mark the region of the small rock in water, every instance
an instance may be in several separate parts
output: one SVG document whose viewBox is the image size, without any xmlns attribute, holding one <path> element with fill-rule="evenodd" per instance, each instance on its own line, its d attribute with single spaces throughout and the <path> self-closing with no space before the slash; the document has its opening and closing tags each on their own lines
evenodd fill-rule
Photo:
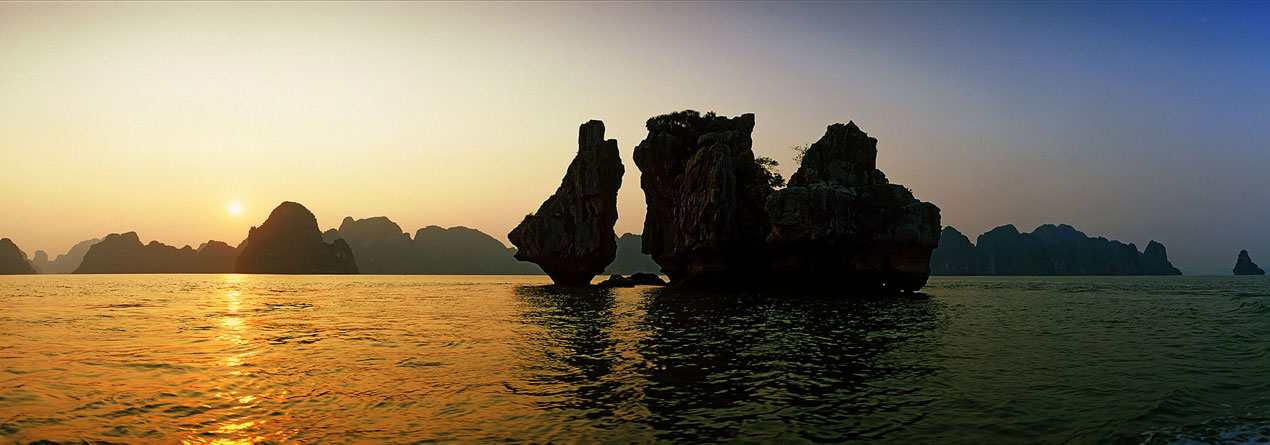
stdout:
<svg viewBox="0 0 1270 445">
<path fill-rule="evenodd" d="M 619 287 L 634 287 L 636 283 L 631 279 L 618 274 L 614 274 L 607 279 L 597 284 L 597 286 L 606 288 Z"/>
<path fill-rule="evenodd" d="M 1238 256 L 1236 264 L 1233 270 L 1234 275 L 1264 275 L 1265 271 L 1257 266 L 1251 259 L 1250 256 L 1246 250 L 1241 250 Z"/>
</svg>

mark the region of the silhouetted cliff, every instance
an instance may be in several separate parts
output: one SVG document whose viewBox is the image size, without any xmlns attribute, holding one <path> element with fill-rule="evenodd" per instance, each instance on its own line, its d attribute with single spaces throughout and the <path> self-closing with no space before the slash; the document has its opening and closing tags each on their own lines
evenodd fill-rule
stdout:
<svg viewBox="0 0 1270 445">
<path fill-rule="evenodd" d="M 37 273 L 35 268 L 29 263 L 25 254 L 9 238 L 0 238 L 0 274 L 33 274 Z"/>
<path fill-rule="evenodd" d="M 1263 275 L 1266 273 L 1251 260 L 1250 256 L 1246 250 L 1241 250 L 1238 255 L 1236 263 L 1233 271 L 1234 275 Z"/>
<path fill-rule="evenodd" d="M 772 189 L 762 168 L 756 163 L 752 147 L 753 113 L 730 118 L 687 110 L 651 118 L 645 123 L 649 135 L 634 149 L 634 160 L 641 173 L 640 181 L 647 204 L 643 234 L 643 251 L 651 255 L 674 285 L 688 287 L 721 287 L 740 286 L 767 278 L 771 266 L 765 242 L 771 228 L 764 206 Z"/>
<path fill-rule="evenodd" d="M 932 275 L 974 275 L 977 269 L 976 262 L 975 247 L 967 237 L 952 227 L 945 227 L 941 234 L 938 246 L 931 254 L 931 269 Z"/>
<path fill-rule="evenodd" d="M 616 249 L 615 234 L 613 228 L 617 218 L 617 194 L 624 171 L 615 139 L 604 140 L 604 124 L 596 119 L 580 125 L 578 141 L 578 150 L 556 192 L 543 202 L 536 213 L 527 215 L 521 223 L 508 234 L 509 239 L 518 249 L 515 259 L 536 263 L 558 284 L 587 284 L 615 259 Z"/>
<path fill-rule="evenodd" d="M 515 250 L 490 236 L 477 230 L 463 227 L 442 228 L 438 226 L 429 226 L 417 231 L 414 239 L 386 216 L 355 220 L 346 216 L 339 229 L 330 229 L 323 233 L 323 239 L 329 243 L 342 238 L 348 243 L 356 259 L 360 273 L 367 274 L 542 274 L 541 270 L 535 265 L 520 262 L 514 259 Z"/>
<path fill-rule="evenodd" d="M 649 255 L 642 253 L 642 237 L 636 234 L 626 233 L 617 239 L 617 248 L 614 261 L 604 270 L 603 275 L 630 275 L 638 273 L 645 273 L 658 274 L 661 268 Z"/>
<path fill-rule="evenodd" d="M 323 241 L 315 216 L 299 203 L 284 202 L 273 210 L 265 222 L 258 227 L 252 227 L 236 261 L 234 271 L 240 273 L 305 274 L 349 274 L 359 272 L 353 254 L 347 243 L 341 239 L 328 243 Z"/>
<path fill-rule="evenodd" d="M 830 125 L 822 138 L 807 149 L 799 170 L 791 178 L 788 188 L 774 192 L 772 176 L 755 158 L 752 147 L 753 114 L 729 118 L 687 110 L 648 119 L 648 136 L 634 149 L 648 206 L 643 237 L 644 248 L 678 287 L 749 287 L 767 285 L 783 288 L 810 288 L 840 291 L 913 291 L 923 286 L 929 274 L 930 254 L 939 241 L 939 210 L 933 204 L 918 201 L 907 188 L 889 183 L 875 165 L 877 142 L 851 123 Z"/>
<path fill-rule="evenodd" d="M 135 231 L 122 234 L 109 234 L 104 240 L 91 246 L 80 265 L 72 272 L 80 274 L 121 273 L 227 273 L 232 271 L 237 251 L 225 243 L 217 241 L 209 241 L 196 250 L 187 245 L 180 249 L 154 241 L 143 245 Z"/>
<path fill-rule="evenodd" d="M 918 200 L 907 187 L 889 183 L 885 175 L 876 168 L 877 139 L 870 137 L 852 122 L 829 125 L 824 136 L 805 150 L 800 168 L 792 175 L 787 188 L 775 191 L 767 201 L 766 209 L 772 228 L 767 243 L 772 255 L 773 272 L 786 288 L 792 283 L 818 288 L 911 292 L 924 286 L 930 274 L 931 253 L 938 245 L 940 233 L 940 212 L 936 205 Z"/>
<path fill-rule="evenodd" d="M 79 266 L 92 245 L 99 243 L 103 240 L 94 238 L 89 240 L 83 241 L 76 244 L 65 254 L 58 255 L 54 260 L 49 261 L 46 253 L 38 249 L 32 262 L 36 267 L 39 273 L 46 274 L 68 274 L 74 272 Z"/>
<path fill-rule="evenodd" d="M 1030 233 L 1021 233 L 1012 225 L 1001 226 L 979 236 L 976 245 L 970 245 L 967 239 L 953 228 L 946 228 L 938 248 L 931 254 L 931 275 L 1181 275 L 1180 271 L 1168 261 L 1165 246 L 1152 240 L 1145 253 L 1140 253 L 1134 244 L 1126 244 L 1100 237 L 1092 238 L 1068 225 L 1045 224 Z"/>
</svg>

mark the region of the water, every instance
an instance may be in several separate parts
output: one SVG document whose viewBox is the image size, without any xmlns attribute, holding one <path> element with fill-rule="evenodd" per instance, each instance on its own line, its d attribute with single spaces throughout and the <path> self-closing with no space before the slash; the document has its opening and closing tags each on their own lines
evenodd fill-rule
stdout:
<svg viewBox="0 0 1270 445">
<path fill-rule="evenodd" d="M 1260 277 L 1047 278 L 935 278 L 919 297 L 846 299 L 678 292 L 649 288 L 565 292 L 544 287 L 545 277 L 376 276 L 108 275 L 0 277 L 0 442 L 221 443 L 462 441 L 467 442 L 757 442 L 814 443 L 866 439 L 930 443 L 1252 442 L 1270 440 L 1270 279 Z"/>
</svg>

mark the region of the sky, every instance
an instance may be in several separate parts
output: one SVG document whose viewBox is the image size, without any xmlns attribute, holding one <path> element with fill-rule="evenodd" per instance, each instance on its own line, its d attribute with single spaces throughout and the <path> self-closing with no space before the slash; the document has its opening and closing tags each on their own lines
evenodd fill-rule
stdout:
<svg viewBox="0 0 1270 445">
<path fill-rule="evenodd" d="M 577 128 L 589 119 L 600 119 L 619 144 L 625 168 L 616 233 L 641 233 L 645 204 L 631 153 L 644 136 L 647 117 L 684 109 L 755 115 L 754 152 L 777 159 L 786 178 L 794 172 L 792 146 L 812 143 L 833 123 L 852 121 L 878 140 L 878 165 L 890 179 L 940 207 L 943 222 L 972 237 L 1005 223 L 1027 232 L 1043 223 L 1068 223 L 1089 234 L 1144 245 L 1151 239 L 1164 243 L 1174 264 L 1188 273 L 1229 272 L 1240 248 L 1270 264 L 1270 3 L 920 2 L 782 3 L 529 3 L 5 3 L 0 3 L 0 230 L 27 252 L 63 253 L 78 241 L 126 230 L 176 247 L 216 239 L 236 244 L 281 201 L 299 201 L 316 214 L 323 229 L 336 227 L 344 217 L 388 216 L 409 232 L 428 225 L 474 227 L 506 242 L 505 234 L 553 193 L 576 150 Z"/>
</svg>

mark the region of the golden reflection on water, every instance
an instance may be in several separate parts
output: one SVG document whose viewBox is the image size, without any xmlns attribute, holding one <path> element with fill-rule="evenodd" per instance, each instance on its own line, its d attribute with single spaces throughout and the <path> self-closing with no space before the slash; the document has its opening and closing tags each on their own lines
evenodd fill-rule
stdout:
<svg viewBox="0 0 1270 445">
<path fill-rule="evenodd" d="M 284 441 L 298 433 L 299 429 L 282 428 L 281 422 L 290 418 L 286 415 L 273 419 L 250 419 L 245 416 L 230 417 L 218 423 L 215 429 L 202 432 L 196 432 L 186 439 L 181 440 L 182 444 L 231 445 L 247 445 L 268 442 Z M 256 353 L 242 349 L 251 342 L 244 335 L 250 327 L 245 317 L 238 315 L 244 304 L 244 298 L 237 288 L 239 283 L 246 279 L 243 275 L 225 275 L 225 315 L 220 317 L 219 325 L 222 329 L 215 339 L 229 344 L 229 354 L 212 362 L 215 367 L 235 368 L 244 365 L 246 358 Z M 256 405 L 264 399 L 276 397 L 285 397 L 288 392 L 284 391 L 274 394 L 250 394 L 240 395 L 239 391 L 215 392 L 212 397 L 216 399 L 227 399 L 241 405 L 230 409 L 235 410 Z M 249 374 L 243 371 L 229 370 L 230 379 Z M 272 427 L 279 427 L 277 431 L 268 432 L 263 430 Z M 229 437 L 202 437 L 204 436 L 231 436 Z"/>
</svg>

